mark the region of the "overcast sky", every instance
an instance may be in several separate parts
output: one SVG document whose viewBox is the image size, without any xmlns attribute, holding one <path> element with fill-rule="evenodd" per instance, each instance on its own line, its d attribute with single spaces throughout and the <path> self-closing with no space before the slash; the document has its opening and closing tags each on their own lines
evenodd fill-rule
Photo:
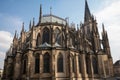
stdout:
<svg viewBox="0 0 120 80">
<path fill-rule="evenodd" d="M 42 4 L 43 14 L 49 14 L 50 12 L 50 5 L 52 8 L 52 14 L 64 18 L 69 17 L 70 22 L 72 22 L 76 23 L 76 25 L 83 21 L 84 15 L 84 6 L 85 0 L 0 0 L 0 68 L 3 68 L 3 64 L 5 56 L 5 52 L 7 51 L 10 46 L 10 45 L 12 42 L 15 30 L 17 30 L 18 34 L 20 32 L 23 21 L 25 24 L 25 28 L 28 32 L 28 29 L 29 21 L 33 19 L 34 16 L 36 24 L 38 22 L 39 14 L 39 10 L 40 4 Z M 89 7 L 91 12 L 96 18 L 98 23 L 98 27 L 101 35 L 102 22 L 103 23 L 104 23 L 106 31 L 107 29 L 110 45 L 111 49 L 111 53 L 113 57 L 113 61 L 115 62 L 116 60 L 120 59 L 120 55 L 119 51 L 120 47 L 120 9 L 120 0 L 88 0 Z"/>
</svg>

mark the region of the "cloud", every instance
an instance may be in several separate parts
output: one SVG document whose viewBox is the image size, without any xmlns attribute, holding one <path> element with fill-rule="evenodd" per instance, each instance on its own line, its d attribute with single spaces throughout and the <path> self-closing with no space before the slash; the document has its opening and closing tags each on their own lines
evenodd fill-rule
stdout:
<svg viewBox="0 0 120 80">
<path fill-rule="evenodd" d="M 100 24 L 104 22 L 106 30 L 107 30 L 110 42 L 111 49 L 111 53 L 113 57 L 114 62 L 120 58 L 119 50 L 120 46 L 120 41 L 119 43 L 120 39 L 120 11 L 119 7 L 120 3 L 120 0 L 102 0 L 104 4 L 103 6 L 105 6 L 100 9 L 102 10 L 98 10 L 95 14 L 97 18 L 97 20 L 99 24 L 97 25 L 101 26 L 102 25 Z M 99 27 L 100 29 L 102 28 L 100 27 Z"/>
<path fill-rule="evenodd" d="M 13 38 L 11 34 L 12 33 L 10 33 L 6 31 L 0 31 L 0 46 L 4 51 L 4 49 L 8 49 L 10 45 L 10 43 L 11 43 Z"/>
<path fill-rule="evenodd" d="M 1 66 L 0 64 L 0 69 L 3 69 L 3 66 L 5 57 L 5 53 L 4 52 L 0 52 L 0 62 Z"/>
<path fill-rule="evenodd" d="M 0 65 L 1 63 L 0 68 L 3 68 L 3 65 L 6 51 L 9 49 L 10 45 L 12 42 L 12 40 L 13 38 L 11 33 L 6 31 L 0 31 Z"/>
</svg>

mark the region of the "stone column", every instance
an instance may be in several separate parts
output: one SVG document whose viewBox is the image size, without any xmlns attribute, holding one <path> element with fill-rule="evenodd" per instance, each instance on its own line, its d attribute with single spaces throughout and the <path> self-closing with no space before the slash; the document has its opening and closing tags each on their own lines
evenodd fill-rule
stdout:
<svg viewBox="0 0 120 80">
<path fill-rule="evenodd" d="M 33 64 L 34 66 L 33 60 L 34 60 L 32 51 L 30 51 L 27 53 L 28 57 L 27 66 L 28 64 L 27 69 L 27 79 L 30 79 L 32 74 L 34 74 L 33 67 L 34 67 Z"/>
<path fill-rule="evenodd" d="M 82 74 L 83 80 L 88 80 L 88 76 L 86 72 L 86 63 L 85 58 L 85 54 L 81 54 L 81 64 L 82 64 L 81 68 L 82 72 L 81 70 Z"/>
<path fill-rule="evenodd" d="M 94 80 L 94 75 L 92 62 L 92 55 L 90 55 L 90 74 L 91 80 Z"/>
<path fill-rule="evenodd" d="M 70 64 L 69 62 L 70 66 L 69 64 L 70 70 L 70 80 L 72 80 L 73 77 L 72 72 L 73 72 L 72 69 L 72 61 L 71 56 L 69 56 L 69 58 Z M 70 55 L 70 53 L 68 54 Z"/>
<path fill-rule="evenodd" d="M 43 55 L 41 51 L 40 58 L 40 74 L 39 78 L 41 79 L 41 74 L 43 74 Z"/>
<path fill-rule="evenodd" d="M 14 72 L 14 79 L 20 79 L 21 71 L 21 56 L 20 52 L 18 52 L 15 59 Z"/>
<path fill-rule="evenodd" d="M 52 50 L 51 53 L 52 54 L 51 57 L 51 65 L 52 69 L 51 67 L 52 80 L 56 80 L 56 73 L 57 73 L 56 69 L 56 65 L 55 60 L 56 62 L 55 58 L 56 60 L 55 55 L 55 50 Z"/>
<path fill-rule="evenodd" d="M 78 56 L 80 55 L 76 54 L 76 59 L 75 57 L 76 61 L 76 76 L 77 80 L 78 80 L 79 74 L 79 66 L 78 61 L 79 63 L 78 58 Z"/>
</svg>

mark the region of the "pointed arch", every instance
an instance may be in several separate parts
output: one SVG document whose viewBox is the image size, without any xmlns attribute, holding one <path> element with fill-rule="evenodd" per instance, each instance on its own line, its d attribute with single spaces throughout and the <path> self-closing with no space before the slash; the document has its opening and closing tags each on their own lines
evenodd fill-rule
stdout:
<svg viewBox="0 0 120 80">
<path fill-rule="evenodd" d="M 46 42 L 49 44 L 50 40 L 50 31 L 46 26 L 43 30 L 42 40 L 42 44 Z"/>
<path fill-rule="evenodd" d="M 40 59 L 39 54 L 38 52 L 35 56 L 35 73 L 39 73 L 40 71 L 39 66 L 40 68 Z"/>
<path fill-rule="evenodd" d="M 64 61 L 62 53 L 58 53 L 60 54 L 57 56 L 57 72 L 64 72 L 64 62 L 63 59 Z"/>
<path fill-rule="evenodd" d="M 93 68 L 94 74 L 98 74 L 98 63 L 96 58 L 94 56 L 92 59 Z"/>
<path fill-rule="evenodd" d="M 62 41 L 62 37 L 61 32 L 58 27 L 57 29 L 56 27 L 55 31 L 54 35 L 55 33 L 55 36 L 56 42 L 61 45 Z"/>
<path fill-rule="evenodd" d="M 44 60 L 43 64 L 44 68 L 43 66 L 44 69 L 43 72 L 45 73 L 49 73 L 50 71 L 50 56 L 48 52 L 44 54 L 43 57 L 43 62 Z"/>
<path fill-rule="evenodd" d="M 39 46 L 41 43 L 41 37 L 39 32 L 37 38 L 36 42 L 36 46 Z"/>
</svg>

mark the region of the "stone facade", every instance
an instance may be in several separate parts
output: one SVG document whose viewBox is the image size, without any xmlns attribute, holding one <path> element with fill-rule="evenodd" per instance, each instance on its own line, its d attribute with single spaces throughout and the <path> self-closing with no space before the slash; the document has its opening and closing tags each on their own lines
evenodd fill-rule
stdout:
<svg viewBox="0 0 120 80">
<path fill-rule="evenodd" d="M 35 24 L 34 19 L 32 25 L 30 21 L 29 29 L 30 30 L 26 32 L 24 29 L 24 24 L 23 22 L 21 33 L 19 39 L 16 34 L 16 31 L 13 41 L 13 43 L 10 48 L 6 54 L 6 57 L 4 63 L 4 68 L 3 79 L 8 80 L 27 80 L 25 79 L 32 80 L 101 80 L 101 79 L 113 76 L 113 64 L 111 55 L 110 50 L 109 41 L 108 37 L 107 32 L 104 28 L 104 24 L 103 26 L 102 39 L 100 39 L 100 36 L 98 31 L 97 22 L 91 14 L 86 0 L 85 3 L 85 8 L 84 23 L 80 23 L 80 25 L 75 28 L 75 24 L 73 22 L 70 26 L 67 19 L 63 19 L 52 14 L 46 15 L 42 15 L 42 6 L 40 6 L 40 14 L 38 24 Z"/>
</svg>

